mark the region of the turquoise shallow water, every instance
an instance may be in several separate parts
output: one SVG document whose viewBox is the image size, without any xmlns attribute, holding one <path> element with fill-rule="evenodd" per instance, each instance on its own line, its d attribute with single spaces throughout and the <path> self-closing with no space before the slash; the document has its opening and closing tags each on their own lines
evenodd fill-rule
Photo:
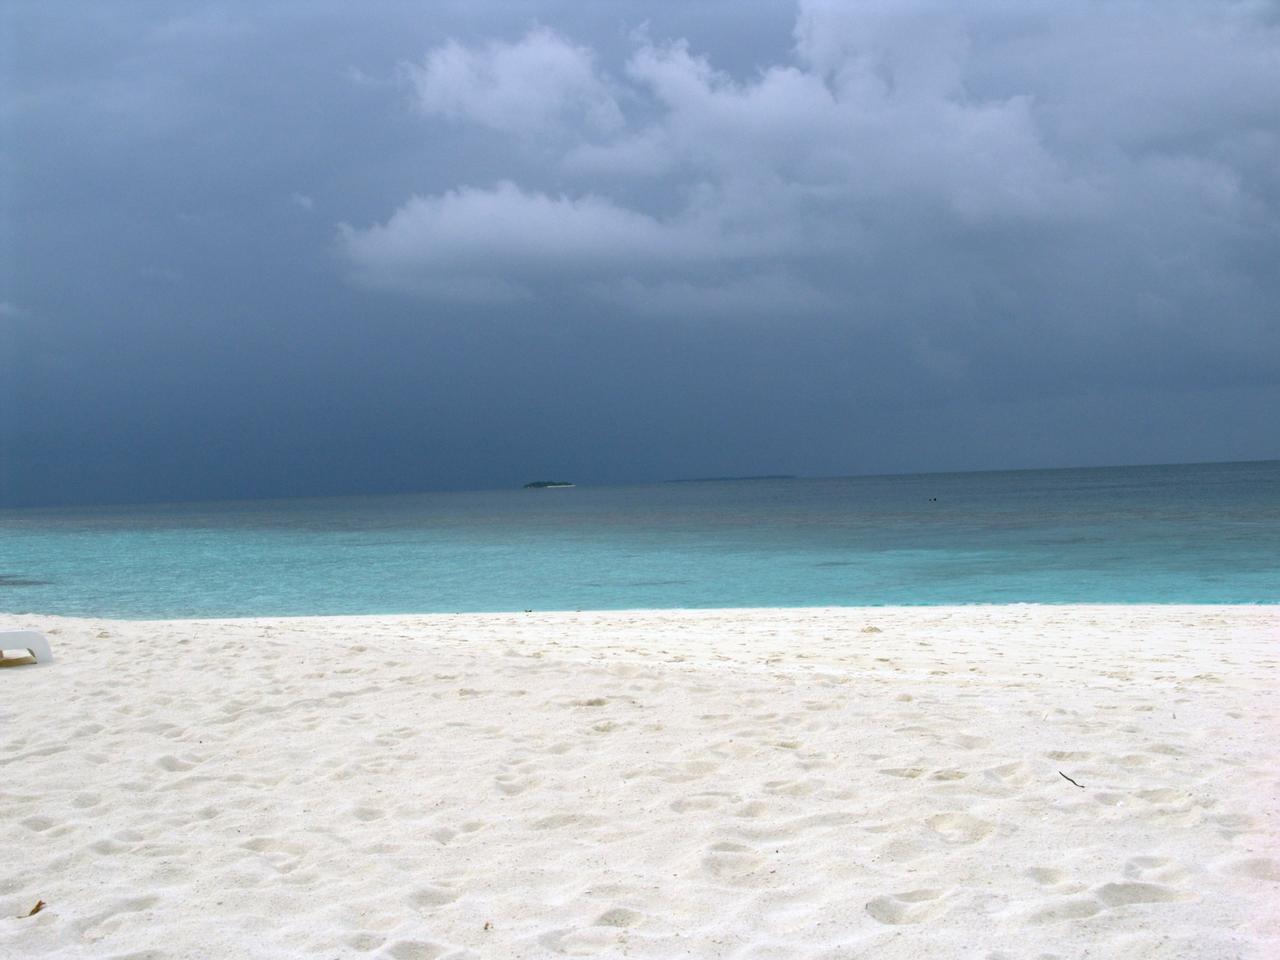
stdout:
<svg viewBox="0 0 1280 960">
<path fill-rule="evenodd" d="M 108 508 L 0 511 L 0 611 L 134 618 L 520 610 L 1042 602 L 1161 603 L 1280 603 L 1280 460 L 1256 463 L 707 483 Z"/>
</svg>

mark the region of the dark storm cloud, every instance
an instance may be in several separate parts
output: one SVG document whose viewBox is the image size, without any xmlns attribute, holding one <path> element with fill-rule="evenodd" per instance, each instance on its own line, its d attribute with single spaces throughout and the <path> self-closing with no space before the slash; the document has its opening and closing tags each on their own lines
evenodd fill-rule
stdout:
<svg viewBox="0 0 1280 960">
<path fill-rule="evenodd" d="M 0 238 L 0 503 L 275 494 L 507 484 L 540 472 L 606 482 L 703 473 L 836 472 L 1276 456 L 1280 379 L 1280 19 L 1274 2 L 1147 2 L 1052 4 L 1035 2 L 545 3 L 237 4 L 11 4 L 3 22 L 9 57 L 0 103 L 4 220 Z"/>
<path fill-rule="evenodd" d="M 988 4 L 811 2 L 800 3 L 792 48 L 780 61 L 741 78 L 723 71 L 684 40 L 637 36 L 624 63 L 612 70 L 582 41 L 541 26 L 516 39 L 438 45 L 403 70 L 416 105 L 444 138 L 467 122 L 510 136 L 505 179 L 410 198 L 380 224 L 342 230 L 342 247 L 361 283 L 436 298 L 512 300 L 552 295 L 689 320 L 764 312 L 782 321 L 815 311 L 844 314 L 843 322 L 899 325 L 924 364 L 956 370 L 1000 349 L 1004 324 L 1029 326 L 1069 351 L 1078 339 L 1100 346 L 1159 333 L 1190 346 L 1209 323 L 1226 352 L 1244 361 L 1257 353 L 1258 319 L 1278 293 L 1275 281 L 1237 261 L 1250 248 L 1278 253 L 1275 215 L 1280 97 L 1280 34 L 1258 6 L 1219 4 L 1099 4 L 1082 7 Z M 966 350 L 952 332 L 958 327 L 976 341 Z"/>
</svg>

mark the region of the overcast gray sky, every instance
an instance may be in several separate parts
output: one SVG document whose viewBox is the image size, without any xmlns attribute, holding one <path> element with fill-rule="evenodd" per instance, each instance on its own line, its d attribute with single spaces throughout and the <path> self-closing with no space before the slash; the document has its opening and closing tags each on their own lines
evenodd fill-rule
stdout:
<svg viewBox="0 0 1280 960">
<path fill-rule="evenodd" d="M 727 2 L 328 2 L 6 2 L 4 9 L 0 122 L 0 504 L 133 501 L 506 486 L 542 476 L 615 483 L 691 476 L 785 472 L 811 475 L 1280 457 L 1280 4 L 1263 0 Z"/>
</svg>

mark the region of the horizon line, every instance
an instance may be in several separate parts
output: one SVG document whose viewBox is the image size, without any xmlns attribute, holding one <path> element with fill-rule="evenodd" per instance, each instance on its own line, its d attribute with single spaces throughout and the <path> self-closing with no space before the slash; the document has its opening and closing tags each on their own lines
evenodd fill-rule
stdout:
<svg viewBox="0 0 1280 960">
<path fill-rule="evenodd" d="M 1084 470 L 1138 469 L 1160 467 L 1224 466 L 1280 462 L 1280 456 L 1257 459 L 1075 465 L 1047 467 L 981 468 L 976 469 L 878 472 L 874 473 L 817 475 L 775 473 L 751 475 L 668 478 L 654 480 L 598 483 L 569 481 L 571 486 L 590 488 L 618 488 L 675 484 L 729 482 L 786 482 L 812 480 L 858 480 L 862 479 L 970 475 L 994 473 L 1021 473 Z M 74 503 L 29 504 L 21 506 L 0 506 L 0 513 L 47 510 L 85 510 L 120 507 L 152 507 L 266 503 L 295 500 L 325 500 L 524 491 L 522 485 L 521 486 L 461 487 L 354 491 L 342 493 L 298 494 L 275 496 L 258 496 Z"/>
</svg>

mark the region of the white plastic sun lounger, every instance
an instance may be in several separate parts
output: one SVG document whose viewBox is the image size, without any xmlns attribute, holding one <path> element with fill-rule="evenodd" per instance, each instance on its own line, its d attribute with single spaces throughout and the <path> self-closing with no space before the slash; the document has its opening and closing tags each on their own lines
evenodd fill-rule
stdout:
<svg viewBox="0 0 1280 960">
<path fill-rule="evenodd" d="M 34 631 L 13 631 L 9 632 L 0 632 L 0 652 L 8 650 L 15 650 L 24 651 L 35 659 L 37 664 L 46 664 L 52 662 L 53 658 L 48 642 L 42 634 Z"/>
</svg>

